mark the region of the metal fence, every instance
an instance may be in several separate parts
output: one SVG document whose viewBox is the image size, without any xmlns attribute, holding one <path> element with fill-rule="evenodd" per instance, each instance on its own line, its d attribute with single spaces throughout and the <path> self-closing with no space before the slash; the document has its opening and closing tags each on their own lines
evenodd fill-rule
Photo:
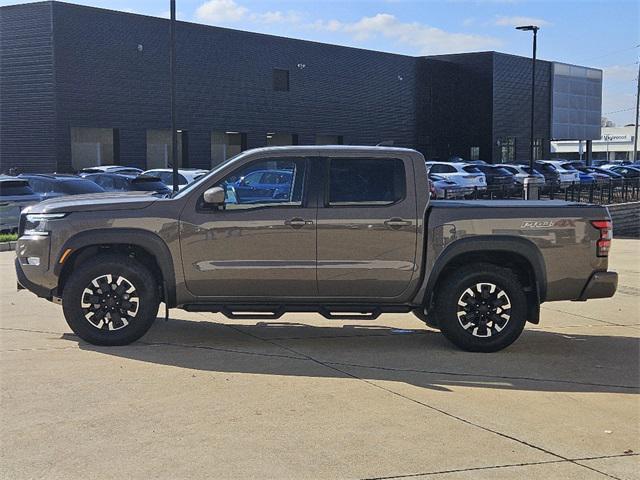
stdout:
<svg viewBox="0 0 640 480">
<path fill-rule="evenodd" d="M 539 200 L 562 200 L 574 202 L 601 204 L 606 205 L 636 201 L 640 201 L 640 177 L 630 179 L 613 179 L 586 184 L 575 182 L 566 186 L 546 186 L 539 188 Z M 461 188 L 445 189 L 441 198 L 448 199 L 520 199 L 524 198 L 523 186 L 489 186 L 482 189 L 477 188 L 461 190 Z"/>
</svg>

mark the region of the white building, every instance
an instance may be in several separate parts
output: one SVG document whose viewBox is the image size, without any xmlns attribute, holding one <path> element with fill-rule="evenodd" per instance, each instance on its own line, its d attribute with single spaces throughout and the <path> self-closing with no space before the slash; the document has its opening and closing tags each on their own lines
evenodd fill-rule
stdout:
<svg viewBox="0 0 640 480">
<path fill-rule="evenodd" d="M 633 161 L 634 133 L 634 125 L 622 127 L 602 127 L 602 132 L 600 140 L 593 140 L 592 145 L 592 160 L 629 160 Z M 568 140 L 564 141 L 551 141 L 551 154 L 553 158 L 580 159 L 586 159 L 586 142 L 582 140 L 581 145 L 578 140 Z"/>
</svg>

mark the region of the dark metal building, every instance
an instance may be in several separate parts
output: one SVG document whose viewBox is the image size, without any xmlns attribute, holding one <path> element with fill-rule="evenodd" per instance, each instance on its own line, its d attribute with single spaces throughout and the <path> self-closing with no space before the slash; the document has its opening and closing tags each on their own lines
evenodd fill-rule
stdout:
<svg viewBox="0 0 640 480">
<path fill-rule="evenodd" d="M 526 58 L 492 52 L 426 57 L 412 57 L 251 33 L 178 21 L 177 30 L 177 112 L 179 165 L 207 168 L 243 149 L 268 145 L 299 144 L 376 144 L 384 141 L 421 150 L 429 158 L 445 159 L 451 156 L 492 161 L 524 161 L 528 160 L 531 61 Z M 164 19 L 57 2 L 42 2 L 0 8 L 0 172 L 15 167 L 23 171 L 68 171 L 94 164 L 126 164 L 144 168 L 161 167 L 171 163 L 168 49 L 169 23 Z M 568 95 L 579 99 L 565 109 L 586 109 L 583 90 L 572 92 L 555 75 L 554 62 L 538 61 L 536 84 L 536 154 L 541 158 L 548 155 L 555 124 L 587 124 L 586 115 L 571 117 L 555 99 Z M 601 71 L 600 79 L 592 91 L 601 95 Z M 597 110 L 598 139 L 600 104 L 588 107 Z M 568 66 L 580 70 L 579 76 L 595 70 Z"/>
</svg>

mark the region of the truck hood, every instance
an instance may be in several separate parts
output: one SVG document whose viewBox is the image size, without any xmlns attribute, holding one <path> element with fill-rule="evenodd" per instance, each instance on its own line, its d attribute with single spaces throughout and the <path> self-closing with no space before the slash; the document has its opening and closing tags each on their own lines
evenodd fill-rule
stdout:
<svg viewBox="0 0 640 480">
<path fill-rule="evenodd" d="M 100 193 L 81 195 L 71 195 L 50 199 L 31 206 L 25 213 L 65 213 L 87 211 L 125 210 L 139 209 L 146 208 L 158 199 L 152 192 L 106 192 Z"/>
</svg>

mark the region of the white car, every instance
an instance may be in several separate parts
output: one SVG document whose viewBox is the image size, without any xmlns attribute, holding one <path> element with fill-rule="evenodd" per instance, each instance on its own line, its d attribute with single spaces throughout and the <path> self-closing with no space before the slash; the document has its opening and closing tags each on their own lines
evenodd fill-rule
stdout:
<svg viewBox="0 0 640 480">
<path fill-rule="evenodd" d="M 100 166 L 95 166 L 84 168 L 78 173 L 81 176 L 97 173 L 116 173 L 126 175 L 138 175 L 143 172 L 141 169 L 134 167 L 114 165 L 98 165 Z"/>
<path fill-rule="evenodd" d="M 539 160 L 535 162 L 536 166 L 540 167 L 544 170 L 550 170 L 558 174 L 561 187 L 566 187 L 573 183 L 580 184 L 580 178 L 579 173 L 576 169 L 570 170 L 562 166 L 568 162 L 565 160 Z M 541 173 L 546 174 L 543 170 Z"/>
<path fill-rule="evenodd" d="M 209 172 L 208 170 L 200 169 L 178 169 L 178 188 L 181 189 Z M 160 178 L 161 181 L 170 187 L 173 185 L 173 170 L 169 168 L 165 168 L 161 169 L 153 169 L 143 172 L 143 174 Z"/>
<path fill-rule="evenodd" d="M 474 189 L 470 187 L 466 187 L 463 185 L 461 180 L 455 177 L 445 178 L 436 174 L 432 174 L 428 176 L 433 186 L 434 199 L 453 199 L 462 198 L 473 193 Z"/>
<path fill-rule="evenodd" d="M 428 161 L 426 164 L 429 175 L 437 175 L 448 180 L 454 181 L 460 188 L 470 188 L 472 192 L 476 189 L 482 191 L 487 189 L 486 176 L 474 165 L 460 162 L 442 162 Z"/>
<path fill-rule="evenodd" d="M 524 186 L 524 179 L 530 176 L 531 169 L 528 165 L 520 164 L 499 164 L 499 166 L 505 169 L 514 175 L 514 179 L 519 186 Z M 545 183 L 544 175 L 538 172 L 534 168 L 532 178 L 533 176 L 533 185 L 540 187 L 544 187 Z"/>
</svg>

